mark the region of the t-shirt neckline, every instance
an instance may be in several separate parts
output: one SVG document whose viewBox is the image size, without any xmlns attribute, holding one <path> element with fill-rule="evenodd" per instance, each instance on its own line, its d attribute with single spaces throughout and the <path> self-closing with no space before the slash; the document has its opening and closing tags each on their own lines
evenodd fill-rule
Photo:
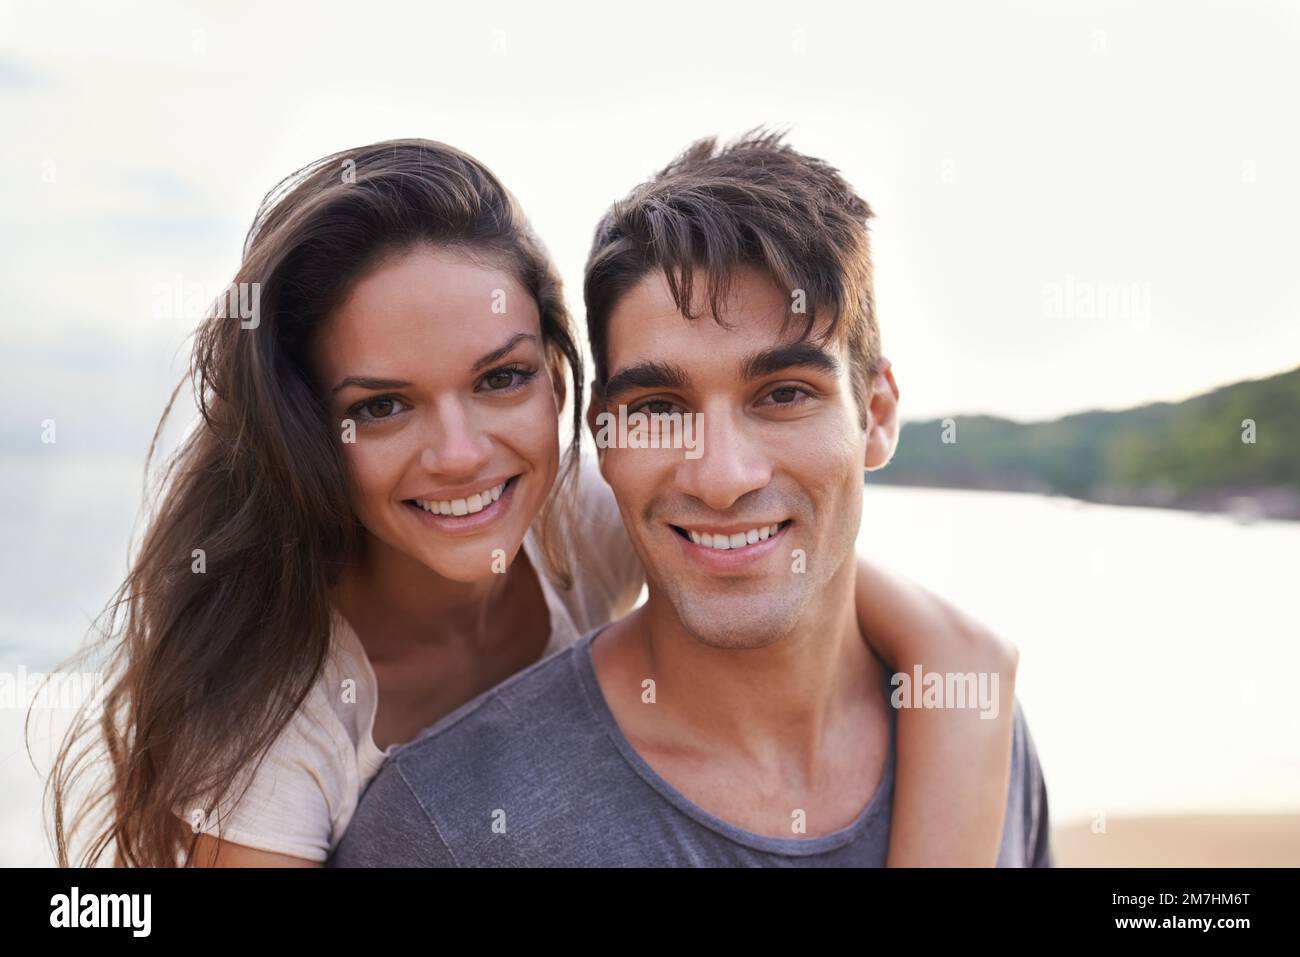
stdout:
<svg viewBox="0 0 1300 957">
<path fill-rule="evenodd" d="M 603 726 L 615 748 L 636 773 L 673 807 L 713 831 L 734 842 L 754 849 L 787 857 L 802 857 L 823 854 L 840 848 L 859 838 L 869 823 L 882 814 L 892 796 L 895 763 L 896 731 L 896 712 L 890 707 L 888 746 L 880 780 L 870 800 L 851 823 L 831 833 L 812 838 L 779 838 L 748 831 L 709 812 L 684 795 L 658 773 L 637 751 L 623 733 L 606 701 L 595 672 L 591 649 L 595 639 L 607 628 L 608 624 L 595 629 L 580 639 L 573 649 L 573 659 L 578 676 L 597 719 Z M 884 695 L 888 701 L 890 668 L 872 651 L 882 668 L 885 679 Z"/>
</svg>

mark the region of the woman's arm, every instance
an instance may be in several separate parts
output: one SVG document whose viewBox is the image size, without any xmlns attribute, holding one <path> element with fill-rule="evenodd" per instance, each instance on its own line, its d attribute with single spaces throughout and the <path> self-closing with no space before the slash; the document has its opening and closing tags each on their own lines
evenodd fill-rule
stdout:
<svg viewBox="0 0 1300 957">
<path fill-rule="evenodd" d="M 989 689 L 996 687 L 996 718 L 981 717 L 981 708 L 899 708 L 896 778 L 888 866 L 995 866 L 1001 836 L 1010 770 L 1017 649 L 958 609 L 914 583 L 859 556 L 856 595 L 859 628 L 873 649 L 896 671 L 912 676 L 917 664 L 923 672 L 988 674 Z"/>
<path fill-rule="evenodd" d="M 316 862 L 302 858 L 253 848 L 216 838 L 206 834 L 199 834 L 191 865 L 197 867 L 319 867 Z"/>
</svg>

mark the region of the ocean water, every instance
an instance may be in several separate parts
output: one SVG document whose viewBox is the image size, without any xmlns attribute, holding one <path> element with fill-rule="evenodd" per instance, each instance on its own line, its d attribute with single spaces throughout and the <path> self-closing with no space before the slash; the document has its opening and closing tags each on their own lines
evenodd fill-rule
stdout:
<svg viewBox="0 0 1300 957">
<path fill-rule="evenodd" d="M 1294 710 L 1300 671 L 1300 523 L 1239 524 L 1224 516 L 1092 505 L 1033 495 L 868 486 L 859 543 L 865 552 L 947 597 L 1015 641 L 1022 651 L 1017 689 L 1047 778 L 1052 817 L 1059 822 L 1135 813 L 1300 811 L 1300 740 Z M 2 463 L 0 482 L 0 671 L 45 671 L 76 649 L 126 568 L 128 543 L 139 509 L 142 474 L 139 460 L 64 457 L 52 451 Z M 22 737 L 23 709 L 0 709 L 0 865 L 50 863 L 41 810 L 42 773 L 48 770 L 49 735 L 39 734 L 33 745 L 34 769 Z M 42 727 L 61 728 L 60 712 Z"/>
<path fill-rule="evenodd" d="M 1300 813 L 1300 726 L 1294 713 L 1300 669 L 1300 523 L 1266 522 L 1244 525 L 1222 515 L 1094 505 L 1039 495 L 875 487 L 868 489 L 861 539 L 863 549 L 960 605 L 1017 643 L 1022 653 L 1016 688 L 1047 778 L 1052 815 L 1058 821 L 1150 813 L 1270 811 Z"/>
</svg>

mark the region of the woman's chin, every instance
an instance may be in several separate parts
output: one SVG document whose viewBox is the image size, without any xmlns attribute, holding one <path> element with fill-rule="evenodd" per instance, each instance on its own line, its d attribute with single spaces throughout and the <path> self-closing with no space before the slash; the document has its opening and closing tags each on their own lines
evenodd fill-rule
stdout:
<svg viewBox="0 0 1300 957">
<path fill-rule="evenodd" d="M 513 539 L 507 542 L 498 541 L 469 542 L 453 547 L 439 548 L 436 555 L 425 554 L 418 556 L 422 564 L 441 577 L 449 581 L 467 584 L 479 582 L 507 573 L 522 544 L 522 539 Z"/>
</svg>

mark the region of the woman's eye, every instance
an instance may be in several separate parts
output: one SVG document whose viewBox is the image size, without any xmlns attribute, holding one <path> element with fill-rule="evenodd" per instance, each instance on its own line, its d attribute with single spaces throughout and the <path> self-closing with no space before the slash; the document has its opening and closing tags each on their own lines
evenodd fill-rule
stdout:
<svg viewBox="0 0 1300 957">
<path fill-rule="evenodd" d="M 489 372 L 482 378 L 481 382 L 486 391 L 507 391 L 521 386 L 531 379 L 535 373 L 529 370 L 518 367 L 506 367 Z"/>
<path fill-rule="evenodd" d="M 405 404 L 395 396 L 381 396 L 362 401 L 349 410 L 350 414 L 368 421 L 373 421 L 391 418 L 405 408 Z"/>
</svg>

